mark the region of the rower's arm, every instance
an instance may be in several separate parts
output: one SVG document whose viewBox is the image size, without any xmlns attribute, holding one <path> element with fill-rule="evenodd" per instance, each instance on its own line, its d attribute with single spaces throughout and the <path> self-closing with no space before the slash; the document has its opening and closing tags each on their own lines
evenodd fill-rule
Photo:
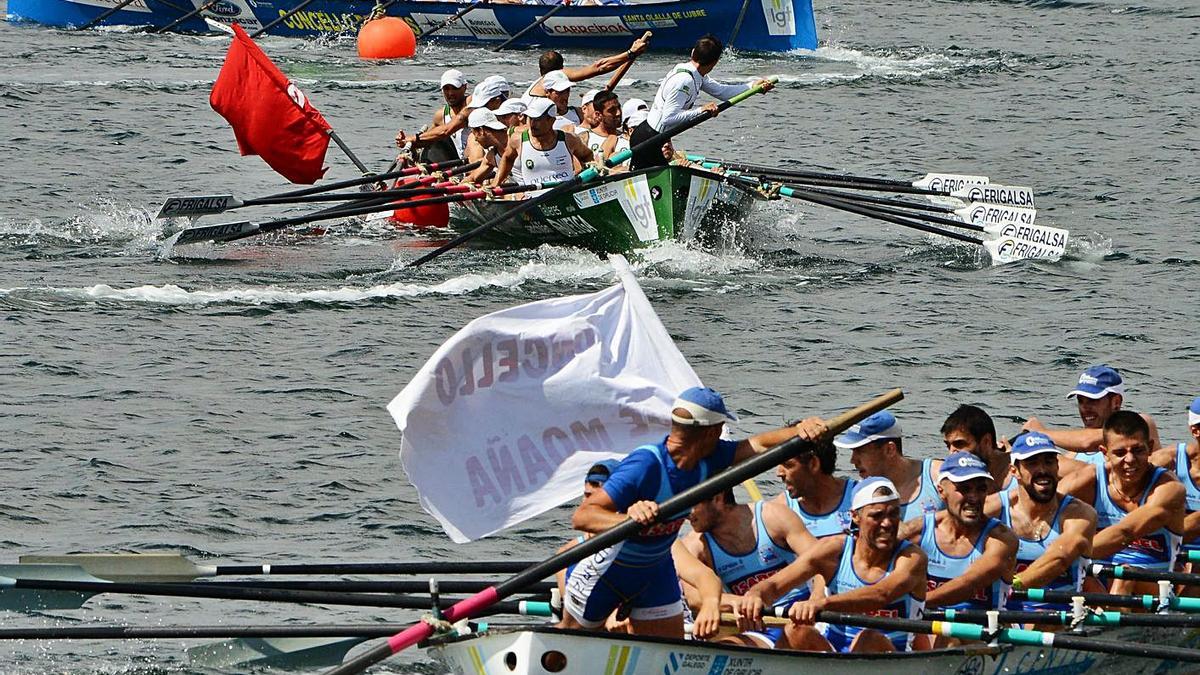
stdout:
<svg viewBox="0 0 1200 675">
<path fill-rule="evenodd" d="M 1061 533 L 1046 549 L 1044 553 L 1020 573 L 1021 587 L 1026 588 L 1042 588 L 1061 575 L 1078 559 L 1091 556 L 1092 543 L 1096 530 L 1096 514 L 1094 509 L 1076 499 L 1064 509 L 1061 522 Z"/>
<path fill-rule="evenodd" d="M 597 159 L 602 159 L 607 161 L 615 152 L 619 136 L 614 135 L 606 138 L 601 147 L 601 151 L 602 157 Z"/>
<path fill-rule="evenodd" d="M 720 627 L 720 609 L 722 594 L 722 583 L 713 570 L 702 562 L 694 555 L 677 539 L 672 546 L 672 557 L 679 579 L 697 589 L 699 596 L 699 609 L 695 614 L 693 626 L 693 635 L 698 638 L 705 639 L 715 634 Z"/>
<path fill-rule="evenodd" d="M 913 593 L 919 597 L 920 593 L 926 586 L 926 574 L 927 559 L 923 550 L 916 546 L 909 546 L 897 556 L 893 570 L 879 581 L 853 590 L 824 597 L 822 609 L 829 611 L 848 612 L 866 612 L 878 610 L 890 604 L 908 593 Z"/>
<path fill-rule="evenodd" d="M 565 136 L 567 147 L 575 159 L 580 163 L 580 167 L 584 167 L 594 161 L 594 153 L 575 133 L 567 133 Z"/>
<path fill-rule="evenodd" d="M 520 151 L 521 136 L 515 133 L 509 140 L 500 159 L 492 185 L 502 185 L 510 176 L 512 167 L 519 157 Z"/>
<path fill-rule="evenodd" d="M 770 538 L 776 544 L 784 543 L 788 549 L 797 555 L 802 553 L 815 544 L 817 540 L 807 529 L 803 521 L 796 513 L 778 500 L 773 499 L 765 502 L 762 509 L 763 520 Z"/>
<path fill-rule="evenodd" d="M 1073 472 L 1060 480 L 1057 491 L 1061 495 L 1070 495 L 1090 505 L 1095 505 L 1097 487 L 1096 480 L 1097 476 L 1095 466 L 1089 466 Z"/>
<path fill-rule="evenodd" d="M 1093 541 L 1092 557 L 1096 559 L 1107 559 L 1136 539 L 1163 527 L 1180 534 L 1184 528 L 1183 516 L 1185 501 L 1184 489 L 1181 483 L 1172 478 L 1162 481 L 1154 488 L 1144 504 L 1137 507 L 1117 523 L 1098 532 Z"/>
<path fill-rule="evenodd" d="M 1002 525 L 996 525 L 990 532 L 982 555 L 959 576 L 944 583 L 937 588 L 929 591 L 926 598 L 927 605 L 933 607 L 947 606 L 966 601 L 972 598 L 978 589 L 989 587 L 996 579 L 1010 580 L 1018 547 L 1017 539 L 1010 529 Z"/>
<path fill-rule="evenodd" d="M 471 109 L 466 107 L 453 116 L 449 121 L 432 126 L 419 134 L 419 141 L 414 141 L 414 144 L 425 145 L 448 138 L 458 131 L 466 127 Z"/>
<path fill-rule="evenodd" d="M 816 442 L 828 431 L 824 421 L 816 416 L 804 420 L 793 426 L 783 427 L 747 438 L 738 443 L 734 456 L 733 463 L 737 464 L 755 455 L 760 454 L 784 442 L 796 437 L 802 438 L 811 442 Z"/>
<path fill-rule="evenodd" d="M 831 577 L 838 561 L 845 536 L 832 536 L 821 539 L 802 553 L 792 562 L 770 577 L 754 585 L 746 594 L 747 598 L 754 596 L 760 599 L 764 607 L 768 607 L 785 594 L 798 587 L 816 575 L 821 575 L 827 578 Z"/>
<path fill-rule="evenodd" d="M 621 53 L 601 58 L 586 66 L 565 68 L 563 70 L 571 82 L 577 82 L 591 78 L 614 71 L 622 65 L 633 60 L 647 49 L 649 42 L 649 33 L 647 33 L 632 44 L 629 50 Z"/>
</svg>

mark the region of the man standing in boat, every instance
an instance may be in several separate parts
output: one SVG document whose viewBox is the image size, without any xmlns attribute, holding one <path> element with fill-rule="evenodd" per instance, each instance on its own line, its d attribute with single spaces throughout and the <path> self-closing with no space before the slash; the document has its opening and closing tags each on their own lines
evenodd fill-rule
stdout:
<svg viewBox="0 0 1200 675">
<path fill-rule="evenodd" d="M 1185 489 L 1185 511 L 1183 537 L 1181 552 L 1185 554 L 1192 551 L 1200 551 L 1200 396 L 1191 402 L 1187 413 L 1188 427 L 1192 440 L 1188 442 L 1181 442 L 1170 448 L 1164 448 L 1152 454 L 1151 463 L 1175 472 Z M 1195 571 L 1199 566 L 1185 561 L 1181 567 L 1187 571 Z"/>
<path fill-rule="evenodd" d="M 1038 431 L 1050 437 L 1058 447 L 1071 451 L 1075 459 L 1092 464 L 1104 463 L 1104 456 L 1099 450 L 1102 444 L 1103 429 L 1109 417 L 1121 409 L 1124 401 L 1125 385 L 1121 375 L 1113 368 L 1103 364 L 1089 367 L 1079 377 L 1077 385 L 1066 397 L 1076 399 L 1079 413 L 1084 429 L 1049 429 L 1035 417 L 1030 418 L 1023 427 L 1023 431 Z M 1158 431 L 1154 421 L 1149 415 L 1143 414 L 1149 430 L 1150 448 L 1152 452 L 1161 448 Z"/>
<path fill-rule="evenodd" d="M 926 595 L 926 557 L 920 548 L 898 538 L 900 519 L 899 493 L 887 478 L 873 477 L 859 482 L 854 489 L 851 506 L 852 532 L 821 539 L 793 562 L 771 577 L 757 584 L 744 596 L 739 615 L 739 626 L 744 630 L 762 630 L 762 610 L 794 588 L 817 576 L 827 579 L 827 592 L 793 604 L 788 613 L 794 624 L 788 631 L 791 647 L 802 650 L 833 652 L 878 652 L 909 651 L 914 637 L 906 632 L 884 632 L 848 626 L 830 625 L 818 629 L 814 626 L 820 611 L 850 612 L 909 619 L 919 618 Z"/>
<path fill-rule="evenodd" d="M 627 517 L 648 526 L 640 534 L 580 562 L 568 579 L 561 627 L 599 629 L 615 608 L 622 607 L 628 614 L 634 634 L 681 638 L 683 634 L 683 608 L 676 569 L 670 552 L 688 512 L 674 514 L 671 521 L 655 524 L 660 503 L 723 470 L 794 437 L 815 441 L 827 430 L 820 419 L 805 420 L 798 425 L 765 432 L 739 442 L 720 439 L 726 421 L 737 421 L 716 390 L 695 386 L 681 393 L 672 406 L 670 433 L 660 443 L 636 448 L 621 462 L 604 485 L 577 509 L 571 522 L 575 529 L 592 534 L 602 532 L 625 521 Z"/>
<path fill-rule="evenodd" d="M 878 476 L 886 477 L 898 488 L 901 501 L 901 519 L 907 521 L 944 508 L 944 503 L 938 491 L 935 478 L 943 461 L 930 458 L 920 460 L 903 457 L 902 429 L 891 412 L 881 411 L 853 426 L 834 440 L 834 444 L 838 449 L 851 450 L 851 462 L 863 478 Z"/>
<path fill-rule="evenodd" d="M 1012 589 L 1017 590 L 1032 588 L 1076 592 L 1082 591 L 1085 575 L 1085 559 L 1091 557 L 1092 541 L 1096 531 L 1096 511 L 1087 504 L 1070 496 L 1058 494 L 1060 451 L 1049 437 L 1037 432 L 1027 432 L 1014 439 L 1011 452 L 1015 486 L 989 496 L 986 505 L 986 513 L 1011 529 L 1018 540 L 1015 569 L 1012 578 Z M 1068 605 L 1015 599 L 1008 602 L 1010 610 L 1068 610 Z M 1103 592 L 1098 586 L 1094 591 Z"/>
<path fill-rule="evenodd" d="M 717 103 L 708 103 L 701 107 L 696 107 L 700 93 L 705 92 L 725 102 L 755 85 L 761 86 L 764 93 L 774 87 L 770 80 L 760 80 L 750 85 L 725 85 L 709 78 L 709 74 L 716 66 L 723 52 L 723 43 L 713 35 L 705 35 L 694 44 L 689 62 L 677 64 L 659 86 L 646 120 L 633 130 L 630 145 L 635 146 L 661 132 L 669 130 L 706 112 L 716 115 L 718 111 Z M 668 161 L 662 148 L 648 148 L 634 154 L 631 160 L 631 170 L 667 165 Z"/>
<path fill-rule="evenodd" d="M 1110 415 L 1104 425 L 1101 449 L 1105 461 L 1093 465 L 1093 470 L 1083 470 L 1073 473 L 1062 481 L 1059 492 L 1073 496 L 1093 506 L 1097 514 L 1097 531 L 1092 543 L 1092 557 L 1095 562 L 1116 565 L 1128 565 L 1159 571 L 1173 571 L 1184 526 L 1185 492 L 1182 484 L 1170 471 L 1150 464 L 1151 431 L 1144 418 L 1135 412 L 1120 410 Z M 1153 582 L 1138 583 L 1126 580 L 1113 580 L 1109 588 L 1112 593 L 1153 593 L 1157 588 Z"/>
<path fill-rule="evenodd" d="M 1017 538 L 1010 529 L 985 512 L 985 503 L 993 480 L 985 464 L 975 455 L 965 452 L 957 452 L 949 455 L 941 466 L 937 488 L 946 505 L 945 510 L 926 514 L 911 527 L 906 527 L 906 536 L 924 551 L 928 559 L 928 592 L 925 603 L 930 607 L 982 610 L 1000 610 L 1006 601 L 1018 547 Z M 939 636 L 934 646 L 947 646 L 951 642 Z"/>
<path fill-rule="evenodd" d="M 493 184 L 499 186 L 508 179 L 513 170 L 514 165 L 519 166 L 522 181 L 527 184 L 561 182 L 569 179 L 594 160 L 593 154 L 576 135 L 555 129 L 554 102 L 544 97 L 534 97 L 529 100 L 526 115 L 529 122 L 529 128 L 511 136 L 501 158 Z"/>
</svg>

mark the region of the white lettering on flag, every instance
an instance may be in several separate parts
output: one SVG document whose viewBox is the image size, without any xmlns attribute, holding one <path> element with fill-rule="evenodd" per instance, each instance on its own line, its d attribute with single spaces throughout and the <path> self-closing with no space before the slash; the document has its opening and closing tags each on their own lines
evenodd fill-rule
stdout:
<svg viewBox="0 0 1200 675">
<path fill-rule="evenodd" d="M 473 320 L 442 345 L 387 407 L 402 432 L 400 456 L 405 472 L 417 490 L 423 508 L 436 518 L 453 541 L 461 543 L 484 537 L 581 496 L 586 469 L 599 460 L 623 456 L 639 445 L 658 442 L 668 432 L 670 407 L 677 393 L 701 383 L 659 320 L 622 256 L 610 257 L 621 284 L 596 293 L 543 300 L 495 312 Z"/>
</svg>

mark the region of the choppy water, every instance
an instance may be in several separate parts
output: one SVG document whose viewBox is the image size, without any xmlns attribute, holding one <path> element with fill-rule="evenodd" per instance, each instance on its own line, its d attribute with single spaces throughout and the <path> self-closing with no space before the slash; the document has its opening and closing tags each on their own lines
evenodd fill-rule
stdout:
<svg viewBox="0 0 1200 675">
<path fill-rule="evenodd" d="M 470 546 L 455 547 L 420 509 L 396 457 L 398 434 L 383 407 L 441 341 L 476 315 L 528 300 L 597 289 L 611 282 L 606 265 L 589 253 L 559 248 L 514 252 L 459 251 L 414 272 L 400 268 L 420 252 L 393 232 L 336 230 L 324 238 L 266 238 L 160 258 L 152 214 L 166 195 L 227 192 L 252 196 L 280 190 L 280 180 L 255 158 L 238 158 L 229 129 L 209 108 L 206 95 L 223 57 L 226 39 L 103 32 L 72 33 L 0 24 L 0 337 L 1 555 L 88 550 L 178 550 L 228 561 L 541 558 L 566 536 L 565 511 Z M 938 452 L 941 419 L 960 401 L 984 404 L 1008 433 L 1030 413 L 1064 425 L 1075 420 L 1064 394 L 1081 368 L 1104 360 L 1123 369 L 1131 388 L 1127 405 L 1158 415 L 1165 442 L 1184 438 L 1183 408 L 1197 391 L 1195 313 L 1200 304 L 1200 164 L 1197 123 L 1200 8 L 1195 2 L 973 1 L 839 2 L 817 6 L 823 46 L 814 54 L 727 58 L 718 76 L 784 75 L 781 88 L 686 134 L 681 147 L 768 164 L 792 160 L 871 175 L 903 177 L 934 169 L 988 174 L 994 181 L 1035 186 L 1043 218 L 1074 235 L 1067 260 L 991 268 L 976 250 L 856 217 L 792 204 L 771 204 L 748 223 L 754 247 L 705 253 L 673 245 L 647 251 L 634 263 L 662 319 L 705 382 L 726 392 L 751 433 L 800 414 L 834 412 L 894 385 L 909 395 L 898 409 L 916 455 Z M 534 55 L 432 46 L 405 63 L 362 63 L 350 39 L 311 43 L 267 38 L 263 44 L 360 155 L 383 167 L 396 129 L 428 118 L 442 68 L 461 67 L 474 79 L 497 71 L 520 83 L 532 79 Z M 94 619 L 146 624 L 394 621 L 410 613 L 113 597 L 94 599 L 85 610 L 3 618 L 5 626 Z M 177 641 L 156 643 L 0 643 L 2 672 L 192 672 Z M 641 59 L 619 93 L 648 98 L 674 57 Z M 332 176 L 353 176 L 349 163 L 331 150 Z"/>
</svg>

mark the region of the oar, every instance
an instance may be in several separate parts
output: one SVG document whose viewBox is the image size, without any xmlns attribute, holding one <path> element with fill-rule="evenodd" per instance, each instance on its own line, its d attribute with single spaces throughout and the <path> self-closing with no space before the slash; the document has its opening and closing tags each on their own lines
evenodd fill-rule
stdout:
<svg viewBox="0 0 1200 675">
<path fill-rule="evenodd" d="M 408 267 L 419 266 L 466 242 L 483 234 L 501 223 L 513 218 L 595 179 L 600 175 L 596 169 L 589 166 L 578 174 L 537 198 L 526 200 L 516 207 L 501 214 L 409 263 Z M 696 117 L 668 130 L 659 133 L 634 147 L 618 152 L 603 163 L 610 168 L 625 162 L 634 152 L 653 147 L 660 147 L 669 139 L 713 117 L 716 114 L 706 110 Z M 717 112 L 722 112 L 755 94 L 762 92 L 762 86 L 756 86 L 718 105 Z M 771 77 L 771 82 L 777 81 L 778 77 Z"/>
<path fill-rule="evenodd" d="M 841 183 L 850 183 L 901 188 L 916 188 L 927 191 L 916 194 L 947 194 L 953 190 L 969 185 L 987 184 L 991 181 L 985 176 L 944 173 L 927 173 L 921 178 L 915 181 L 910 181 L 825 172 L 779 168 L 689 154 L 687 156 L 690 161 L 718 164 L 729 168 L 752 173 L 767 173 L 784 178 L 824 180 Z"/>
<path fill-rule="evenodd" d="M 523 588 L 602 550 L 621 542 L 641 531 L 644 526 L 636 521 L 628 519 L 564 552 L 531 566 L 522 572 L 451 607 L 444 612 L 444 619 L 453 622 L 472 617 Z M 668 520 L 698 503 L 774 467 L 793 456 L 805 447 L 806 442 L 798 438 L 793 438 L 724 471 L 670 498 L 661 504 L 656 522 Z M 433 632 L 433 626 L 422 622 L 392 636 L 388 641 L 329 671 L 325 675 L 353 675 L 429 637 Z M 903 399 L 903 394 L 898 388 L 827 422 L 827 437 L 831 438 L 856 422 Z"/>
<path fill-rule="evenodd" d="M 209 0 L 186 14 L 164 26 L 150 31 L 152 33 L 159 34 L 167 32 L 186 21 L 217 4 L 220 0 Z"/>
<path fill-rule="evenodd" d="M 1200 613 L 1200 598 L 1180 597 L 1160 597 L 1152 595 L 1130 595 L 1099 593 L 1078 593 L 1071 591 L 1055 591 L 1040 589 L 1028 589 L 1019 591 L 1013 590 L 1011 597 L 1036 601 L 1063 603 L 1070 603 L 1075 597 L 1081 597 L 1090 605 L 1098 605 L 1137 608 L 1155 611 L 1162 609 L 1168 609 L 1191 613 Z"/>
<path fill-rule="evenodd" d="M 300 3 L 283 13 L 277 18 L 248 36 L 252 39 L 255 39 L 261 35 L 265 34 L 282 22 L 286 20 L 309 5 L 314 0 L 302 0 Z"/>
<path fill-rule="evenodd" d="M 484 0 L 476 0 L 467 7 L 461 10 L 445 21 L 429 30 L 422 33 L 418 39 L 425 39 L 437 32 L 462 19 L 465 15 L 482 6 L 488 6 L 492 3 Z M 397 0 L 390 0 L 384 5 L 384 9 Z"/>
<path fill-rule="evenodd" d="M 1173 584 L 1200 586 L 1200 574 L 1150 570 L 1141 568 L 1123 565 L 1116 565 L 1092 564 L 1089 569 L 1090 573 L 1095 576 L 1104 576 L 1116 579 L 1157 582 L 1162 581 L 1167 581 Z"/>
<path fill-rule="evenodd" d="M 553 7 L 541 17 L 496 47 L 491 50 L 497 52 L 501 51 L 507 47 L 512 43 L 543 24 L 550 18 L 566 7 L 570 5 L 570 0 L 562 0 L 561 4 L 558 4 Z"/>
<path fill-rule="evenodd" d="M 1111 611 L 1088 611 L 1084 616 L 1083 625 L 1112 627 L 1121 626 L 1176 627 L 1195 628 L 1200 627 L 1200 616 L 1187 614 L 1140 614 Z M 1004 623 L 1014 623 L 1051 624 L 1071 626 L 1075 624 L 1075 618 L 1070 611 L 1013 611 L 1006 610 L 997 612 L 997 620 Z M 933 620 L 960 621 L 971 623 L 988 624 L 990 612 L 979 610 L 947 610 L 926 610 L 923 615 L 924 619 Z"/>
<path fill-rule="evenodd" d="M 294 590 L 311 590 L 335 592 L 364 593 L 399 593 L 420 595 L 429 593 L 429 580 L 377 581 L 337 580 L 326 581 L 320 580 L 266 580 L 252 579 L 231 581 L 210 581 L 202 584 L 206 587 L 268 588 Z M 440 593 L 475 593 L 491 586 L 493 582 L 484 580 L 451 580 L 437 579 L 438 589 Z M 525 592 L 532 593 L 550 593 L 557 585 L 553 582 L 539 582 L 529 586 Z"/>
<path fill-rule="evenodd" d="M 263 203 L 278 203 L 274 201 L 260 203 L 260 200 L 278 200 L 315 194 L 423 173 L 453 168 L 462 164 L 463 160 L 456 160 L 403 169 L 367 177 L 362 177 L 335 182 L 320 186 L 289 191 L 257 198 L 240 199 L 232 195 L 210 195 L 171 197 L 165 201 L 156 218 L 187 217 L 216 214 L 232 209 Z"/>
<path fill-rule="evenodd" d="M 100 23 L 106 19 L 130 4 L 136 0 L 121 0 L 120 2 L 77 28 L 76 30 L 85 30 Z"/>
<path fill-rule="evenodd" d="M 267 563 L 220 565 L 198 563 L 178 553 L 84 553 L 61 555 L 26 555 L 19 558 L 20 564 L 35 568 L 46 564 L 75 565 L 93 576 L 114 581 L 186 581 L 198 578 L 225 576 L 291 575 L 442 575 L 465 574 L 505 574 L 523 571 L 535 562 L 529 561 L 437 561 L 330 563 Z M 13 576 L 18 573 L 11 567 L 0 569 L 1 576 Z"/>
</svg>

